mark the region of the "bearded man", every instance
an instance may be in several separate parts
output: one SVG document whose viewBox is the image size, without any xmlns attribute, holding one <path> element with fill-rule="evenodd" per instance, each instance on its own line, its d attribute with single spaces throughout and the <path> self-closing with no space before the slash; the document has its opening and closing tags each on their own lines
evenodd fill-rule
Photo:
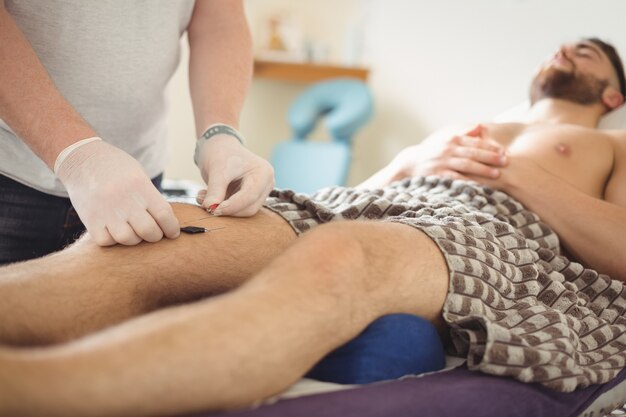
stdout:
<svg viewBox="0 0 626 417">
<path fill-rule="evenodd" d="M 0 271 L 0 388 L 0 415 L 90 416 L 165 415 L 248 406 L 284 390 L 329 352 L 353 338 L 378 317 L 396 312 L 422 316 L 437 325 L 453 352 L 467 358 L 468 368 L 566 391 L 611 380 L 626 364 L 626 257 L 626 131 L 598 131 L 599 118 L 622 104 L 625 92 L 624 69 L 613 47 L 595 38 L 562 46 L 540 69 L 531 86 L 531 105 L 526 123 L 487 123 L 450 133 L 441 131 L 402 152 L 387 166 L 356 188 L 328 188 L 310 196 L 275 189 L 259 214 L 249 219 L 210 217 L 201 208 L 182 204 L 173 206 L 180 223 L 218 231 L 140 246 L 100 248 L 87 237 L 62 252 L 37 260 L 11 265 Z"/>
</svg>

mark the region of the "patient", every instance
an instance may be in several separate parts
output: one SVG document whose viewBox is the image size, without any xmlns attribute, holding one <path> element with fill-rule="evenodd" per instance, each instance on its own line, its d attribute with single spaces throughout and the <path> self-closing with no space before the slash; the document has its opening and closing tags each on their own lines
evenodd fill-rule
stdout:
<svg viewBox="0 0 626 417">
<path fill-rule="evenodd" d="M 626 239 L 626 132 L 596 130 L 600 117 L 624 102 L 624 71 L 614 49 L 596 38 L 562 46 L 541 68 L 531 85 L 531 106 L 526 123 L 486 124 L 435 135 L 401 153 L 390 164 L 359 187 L 323 189 L 311 197 L 275 190 L 258 216 L 240 219 L 210 216 L 198 206 L 174 205 L 180 223 L 216 230 L 136 247 L 99 248 L 87 237 L 60 253 L 0 269 L 0 415 L 91 416 L 155 416 L 249 406 L 284 390 L 330 351 L 350 340 L 375 319 L 390 313 L 407 313 L 427 318 L 451 338 L 449 347 L 455 354 L 467 357 L 469 368 L 567 391 L 612 379 L 626 364 L 626 290 Z"/>
</svg>

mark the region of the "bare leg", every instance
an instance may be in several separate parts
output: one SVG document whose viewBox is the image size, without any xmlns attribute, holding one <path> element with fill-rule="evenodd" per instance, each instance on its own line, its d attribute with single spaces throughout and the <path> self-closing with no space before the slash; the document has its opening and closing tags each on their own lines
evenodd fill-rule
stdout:
<svg viewBox="0 0 626 417">
<path fill-rule="evenodd" d="M 158 311 L 83 339 L 61 346 L 20 351 L 0 349 L 0 415 L 95 416 L 153 416 L 246 406 L 279 392 L 295 381 L 328 352 L 357 335 L 367 324 L 382 315 L 401 312 L 419 315 L 438 323 L 448 284 L 448 273 L 443 258 L 433 242 L 420 232 L 404 225 L 363 222 L 348 222 L 322 226 L 304 235 L 251 280 L 232 292 L 192 304 Z"/>
<path fill-rule="evenodd" d="M 0 343 L 15 345 L 41 345 L 62 342 L 158 308 L 197 299 L 234 288 L 263 267 L 295 238 L 295 233 L 279 216 L 266 210 L 251 218 L 241 219 L 211 217 L 199 207 L 176 204 L 174 210 L 181 223 L 210 228 L 225 228 L 201 235 L 183 235 L 175 240 L 164 240 L 155 244 L 145 243 L 137 246 L 100 248 L 88 239 L 83 239 L 65 250 L 43 258 L 13 265 L 0 269 Z"/>
</svg>

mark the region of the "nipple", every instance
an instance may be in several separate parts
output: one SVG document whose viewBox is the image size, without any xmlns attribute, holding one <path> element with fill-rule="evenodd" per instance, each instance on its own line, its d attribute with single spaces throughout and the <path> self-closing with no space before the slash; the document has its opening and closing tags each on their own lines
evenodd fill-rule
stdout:
<svg viewBox="0 0 626 417">
<path fill-rule="evenodd" d="M 556 144 L 555 146 L 555 150 L 562 155 L 567 156 L 569 156 L 571 153 L 571 147 L 566 144 L 559 142 L 561 143 Z"/>
</svg>

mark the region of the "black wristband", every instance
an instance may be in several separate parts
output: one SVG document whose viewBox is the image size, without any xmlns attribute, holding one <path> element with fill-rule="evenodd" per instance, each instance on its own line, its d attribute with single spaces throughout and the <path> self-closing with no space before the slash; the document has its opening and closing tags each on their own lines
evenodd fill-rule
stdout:
<svg viewBox="0 0 626 417">
<path fill-rule="evenodd" d="M 198 163 L 202 146 L 204 143 L 214 136 L 221 134 L 224 134 L 232 136 L 239 140 L 241 144 L 245 146 L 245 142 L 243 136 L 235 129 L 228 125 L 224 124 L 215 124 L 210 126 L 207 129 L 196 142 L 196 146 L 194 154 L 194 162 L 198 167 Z"/>
</svg>

